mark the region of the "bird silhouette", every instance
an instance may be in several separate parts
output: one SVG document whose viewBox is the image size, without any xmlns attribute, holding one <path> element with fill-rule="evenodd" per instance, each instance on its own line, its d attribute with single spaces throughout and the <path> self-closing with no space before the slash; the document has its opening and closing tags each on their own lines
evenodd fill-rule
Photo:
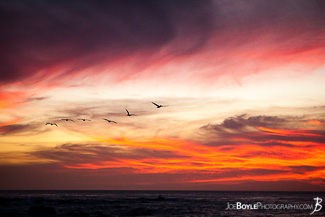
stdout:
<svg viewBox="0 0 325 217">
<path fill-rule="evenodd" d="M 90 121 L 92 120 L 86 119 L 79 119 L 78 120 L 86 121 Z"/>
<path fill-rule="evenodd" d="M 71 121 L 75 122 L 71 119 L 67 119 L 69 118 L 65 119 L 62 119 L 60 120 Z"/>
<path fill-rule="evenodd" d="M 52 125 L 50 126 L 55 125 L 57 127 L 59 126 L 55 123 L 49 123 L 49 122 L 44 125 Z"/>
<path fill-rule="evenodd" d="M 108 123 L 112 123 L 110 122 L 117 124 L 117 122 L 110 120 L 104 118 L 104 121 L 105 119 Z"/>
<path fill-rule="evenodd" d="M 126 108 L 127 116 L 135 116 L 135 114 L 130 114 L 128 110 Z"/>
<path fill-rule="evenodd" d="M 166 107 L 170 105 L 160 105 L 154 102 L 152 102 L 157 108 Z"/>
</svg>

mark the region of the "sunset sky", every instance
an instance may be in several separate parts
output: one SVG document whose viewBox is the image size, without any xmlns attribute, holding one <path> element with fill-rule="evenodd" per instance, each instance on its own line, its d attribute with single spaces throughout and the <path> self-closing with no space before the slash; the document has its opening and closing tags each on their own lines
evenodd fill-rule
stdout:
<svg viewBox="0 0 325 217">
<path fill-rule="evenodd" d="M 0 178 L 0 190 L 15 189 L 44 189 L 171 190 L 266 190 L 325 191 L 325 0 L 284 0 L 280 1 L 260 0 L 183 0 L 75 1 L 14 1 L 0 1 Z M 157 109 L 151 102 L 170 106 Z M 137 116 L 126 117 L 126 109 Z M 104 118 L 115 120 L 117 124 L 106 122 Z M 74 122 L 60 120 L 64 118 L 71 118 Z M 81 117 L 92 121 L 80 121 Z M 56 123 L 58 127 L 45 124 Z"/>
</svg>

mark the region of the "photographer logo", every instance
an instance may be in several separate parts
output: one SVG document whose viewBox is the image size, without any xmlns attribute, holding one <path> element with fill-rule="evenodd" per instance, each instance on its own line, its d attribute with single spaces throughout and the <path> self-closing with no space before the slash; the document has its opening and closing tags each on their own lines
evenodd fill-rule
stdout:
<svg viewBox="0 0 325 217">
<path fill-rule="evenodd" d="M 322 205 L 320 204 L 322 201 L 322 199 L 318 197 L 317 197 L 313 199 L 317 201 L 316 202 L 313 212 L 311 212 L 311 215 L 315 213 L 316 212 L 320 211 L 322 209 Z"/>
</svg>

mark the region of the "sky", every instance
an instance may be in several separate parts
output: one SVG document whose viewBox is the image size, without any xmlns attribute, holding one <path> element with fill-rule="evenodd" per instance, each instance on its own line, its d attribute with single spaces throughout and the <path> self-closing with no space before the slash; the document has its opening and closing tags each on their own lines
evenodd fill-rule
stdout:
<svg viewBox="0 0 325 217">
<path fill-rule="evenodd" d="M 325 2 L 321 0 L 285 0 L 281 1 L 257 0 L 242 1 L 238 0 L 170 0 L 80 1 L 76 2 L 58 1 L 14 0 L 0 2 L 0 170 L 0 190 L 38 189 L 55 190 L 184 190 L 325 191 L 325 13 Z M 157 108 L 152 102 L 169 106 Z M 127 116 L 126 109 L 136 116 Z M 74 121 L 63 121 L 65 117 Z M 106 122 L 104 118 L 117 122 Z M 84 118 L 91 121 L 77 120 Z"/>
</svg>

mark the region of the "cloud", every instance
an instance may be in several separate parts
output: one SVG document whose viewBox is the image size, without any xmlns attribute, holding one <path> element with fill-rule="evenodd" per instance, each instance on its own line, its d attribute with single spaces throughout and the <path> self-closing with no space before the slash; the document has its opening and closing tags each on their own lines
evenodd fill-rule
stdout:
<svg viewBox="0 0 325 217">
<path fill-rule="evenodd" d="M 243 142 L 248 140 L 250 144 L 253 144 L 261 146 L 272 146 L 295 147 L 300 141 L 306 148 L 307 142 L 311 146 L 315 144 L 322 144 L 325 142 L 324 133 L 321 128 L 316 128 L 306 129 L 305 123 L 309 121 L 302 117 L 286 116 L 250 116 L 245 114 L 227 118 L 220 124 L 214 124 L 216 125 L 209 124 L 201 127 L 201 130 L 207 133 L 207 135 L 210 140 L 216 142 L 210 142 L 210 145 L 231 145 L 242 144 Z"/>
<path fill-rule="evenodd" d="M 311 156 L 308 156 L 304 153 L 300 151 L 296 151 L 296 153 L 290 153 L 295 151 L 288 149 L 283 151 L 281 150 L 275 150 L 255 151 L 250 151 L 246 153 L 237 155 L 237 157 L 242 158 L 248 159 L 251 158 L 257 158 L 272 159 L 291 160 L 296 160 L 303 159 L 306 157 L 310 158 L 309 157 Z M 277 146 L 288 147 L 285 145 L 281 144 L 277 144 Z"/>
<path fill-rule="evenodd" d="M 76 184 L 80 187 L 100 186 L 104 189 L 119 188 L 124 189 L 128 187 L 151 186 L 151 187 L 179 185 L 183 184 L 191 189 L 200 189 L 213 183 L 229 187 L 234 183 L 246 185 L 258 181 L 268 182 L 273 180 L 274 184 L 283 180 L 300 181 L 308 183 L 316 188 L 324 184 L 317 179 L 324 168 L 321 164 L 324 157 L 322 153 L 323 149 L 321 144 L 290 144 L 291 146 L 281 146 L 285 142 L 279 141 L 280 145 L 276 145 L 265 148 L 262 143 L 257 142 L 240 134 L 240 141 L 229 134 L 224 140 L 234 140 L 235 144 L 218 146 L 209 146 L 191 141 L 172 138 L 134 141 L 123 138 L 99 142 L 85 143 L 67 143 L 53 147 L 38 146 L 35 150 L 22 153 L 8 153 L 7 156 L 14 155 L 13 161 L 21 166 L 5 165 L 0 168 L 0 173 L 12 169 L 16 171 L 24 170 L 23 174 L 34 171 L 30 174 L 41 177 L 44 181 L 42 186 L 71 186 Z M 9 177 L 2 181 L 10 186 L 18 185 L 20 181 L 15 181 L 16 184 L 8 184 L 10 180 L 19 176 L 11 170 Z M 59 171 L 61 178 L 51 180 L 43 177 L 51 177 Z M 23 184 L 20 186 L 33 186 L 32 182 L 34 178 L 30 178 L 27 184 Z M 94 181 L 90 181 L 84 176 L 91 176 Z M 67 180 L 66 184 L 61 183 L 61 179 Z M 81 177 L 79 180 L 71 177 Z M 107 183 L 103 185 L 97 183 Z"/>
<path fill-rule="evenodd" d="M 117 77 L 122 80 L 134 78 L 145 68 L 153 64 L 163 64 L 175 58 L 207 51 L 209 57 L 217 55 L 218 67 L 224 68 L 231 74 L 233 70 L 229 65 L 246 65 L 240 59 L 261 59 L 268 60 L 281 55 L 276 60 L 287 60 L 293 55 L 303 62 L 307 57 L 301 53 L 308 52 L 308 63 L 312 63 L 315 58 L 324 47 L 320 39 L 324 33 L 324 2 L 315 0 L 285 1 L 278 2 L 272 1 L 234 1 L 230 2 L 222 0 L 214 1 L 207 0 L 198 2 L 193 0 L 159 1 L 142 0 L 136 1 L 78 1 L 78 3 L 49 1 L 45 2 L 32 1 L 28 3 L 20 0 L 12 2 L 2 2 L 0 6 L 1 18 L 0 29 L 2 33 L 0 41 L 2 49 L 0 56 L 0 79 L 1 83 L 8 83 L 24 79 L 29 82 L 38 82 L 44 80 L 55 80 L 80 73 L 93 74 L 106 66 L 123 58 L 134 55 L 145 59 L 131 70 L 119 71 Z M 220 75 L 219 70 L 213 70 L 213 74 Z M 84 71 L 94 67 L 99 67 L 95 70 Z M 200 58 L 192 61 L 201 63 Z M 124 66 L 127 60 L 121 60 Z M 251 50 L 251 54 L 247 51 L 247 47 Z M 227 61 L 219 57 L 226 57 Z M 224 67 L 223 62 L 227 63 Z"/>
<path fill-rule="evenodd" d="M 48 148 L 30 153 L 32 156 L 37 157 L 41 159 L 45 159 L 57 161 L 61 162 L 62 164 L 70 167 L 74 166 L 83 165 L 95 166 L 96 165 L 103 168 L 116 167 L 120 168 L 125 167 L 130 167 L 130 164 L 125 163 L 124 160 L 130 161 L 135 160 L 143 161 L 153 159 L 183 159 L 188 157 L 169 150 L 155 150 L 143 148 L 127 148 L 112 144 L 107 144 L 65 144 L 57 146 L 54 148 Z"/>
<path fill-rule="evenodd" d="M 29 123 L 31 124 L 12 124 L 0 126 L 0 136 L 5 136 L 14 135 L 33 135 L 41 133 L 47 131 L 45 130 L 41 130 L 39 124 L 33 123 Z"/>
<path fill-rule="evenodd" d="M 26 102 L 27 101 L 40 101 L 45 100 L 51 97 L 49 96 L 40 96 L 36 97 L 33 97 L 27 98 Z"/>
<path fill-rule="evenodd" d="M 124 190 L 128 189 L 159 190 L 244 190 L 253 190 L 262 191 L 266 189 L 277 191 L 297 191 L 299 190 L 320 192 L 324 190 L 324 180 L 312 178 L 308 180 L 288 180 L 266 181 L 260 181 L 248 178 L 240 182 L 235 180 L 229 181 L 221 181 L 207 182 L 188 182 L 194 179 L 205 178 L 216 178 L 219 174 L 195 173 L 188 172 L 170 173 L 154 173 L 156 174 L 140 173 L 134 174 L 132 170 L 124 169 L 127 173 L 117 173 L 115 168 L 108 168 L 97 170 L 82 170 L 62 168 L 58 163 L 50 163 L 48 164 L 10 165 L 0 165 L 0 173 L 3 178 L 0 181 L 1 190 L 38 189 L 42 190 L 46 189 L 61 190 L 79 190 L 83 189 L 88 190 Z M 227 178 L 240 178 L 240 175 L 253 175 L 255 172 L 262 175 L 277 175 L 284 174 L 284 171 L 276 170 L 265 170 L 231 171 L 225 173 L 220 177 Z M 309 183 L 310 180 L 316 183 Z"/>
<path fill-rule="evenodd" d="M 312 166 L 304 165 L 301 165 L 297 166 L 290 166 L 289 169 L 296 173 L 300 173 L 302 174 L 308 172 L 318 171 L 321 170 L 325 170 L 325 167 L 323 166 Z"/>
<path fill-rule="evenodd" d="M 223 180 L 221 179 L 229 178 L 234 179 L 245 176 L 262 176 L 273 175 L 284 174 L 288 172 L 280 169 L 260 169 L 262 168 L 257 169 L 253 169 L 235 168 L 222 168 L 218 170 L 220 171 L 208 173 L 203 176 L 197 176 L 198 181 L 199 180 L 204 179 L 210 180 L 217 179 Z M 192 180 L 195 181 L 195 180 L 196 179 Z"/>
<path fill-rule="evenodd" d="M 0 75 L 1 82 L 9 82 L 29 77 L 42 70 L 59 65 L 69 64 L 69 68 L 64 71 L 65 74 L 70 74 L 85 68 L 127 55 L 141 51 L 145 52 L 154 49 L 158 49 L 167 43 L 173 40 L 180 34 L 187 34 L 187 46 L 179 46 L 179 52 L 188 52 L 193 49 L 197 49 L 205 42 L 202 42 L 210 30 L 211 2 L 206 0 L 203 5 L 196 1 L 153 1 L 141 0 L 139 1 L 81 1 L 77 3 L 48 1 L 42 2 L 33 1 L 28 3 L 24 1 L 4 2 L 0 3 L 0 10 L 2 15 L 0 26 L 2 51 L 0 55 L 1 70 Z"/>
<path fill-rule="evenodd" d="M 250 116 L 246 114 L 242 114 L 234 117 L 230 117 L 225 119 L 221 124 L 217 125 L 209 125 L 201 127 L 207 129 L 205 128 L 213 129 L 217 131 L 231 130 L 235 130 L 238 131 L 243 130 L 248 127 L 276 127 L 280 125 L 282 122 L 282 124 L 288 122 L 288 119 L 283 118 L 274 116 Z"/>
</svg>

